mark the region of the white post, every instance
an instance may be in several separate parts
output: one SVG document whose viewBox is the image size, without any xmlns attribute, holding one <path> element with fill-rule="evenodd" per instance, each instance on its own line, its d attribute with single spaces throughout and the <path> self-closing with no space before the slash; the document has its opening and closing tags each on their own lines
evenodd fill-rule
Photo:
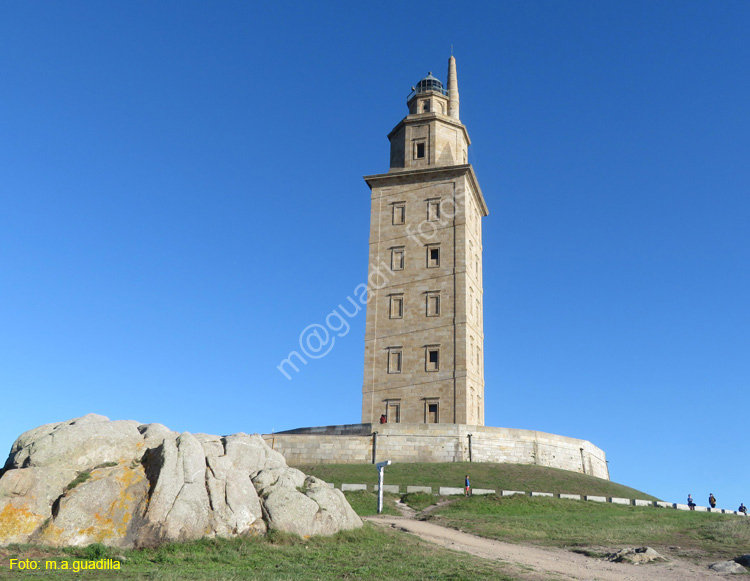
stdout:
<svg viewBox="0 0 750 581">
<path fill-rule="evenodd" d="M 383 508 L 383 490 L 384 470 L 384 466 L 379 466 L 378 469 L 379 478 L 378 483 L 378 502 L 377 513 L 381 515 Z"/>
<path fill-rule="evenodd" d="M 377 513 L 381 515 L 383 508 L 383 491 L 384 471 L 385 467 L 391 464 L 391 460 L 387 460 L 376 464 L 378 471 L 378 500 Z"/>
</svg>

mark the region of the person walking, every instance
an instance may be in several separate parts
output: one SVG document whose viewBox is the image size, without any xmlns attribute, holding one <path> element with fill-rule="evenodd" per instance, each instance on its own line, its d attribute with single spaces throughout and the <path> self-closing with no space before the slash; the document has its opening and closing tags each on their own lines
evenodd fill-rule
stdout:
<svg viewBox="0 0 750 581">
<path fill-rule="evenodd" d="M 467 496 L 468 497 L 471 493 L 470 484 L 470 480 L 468 474 L 465 477 L 465 496 Z"/>
</svg>

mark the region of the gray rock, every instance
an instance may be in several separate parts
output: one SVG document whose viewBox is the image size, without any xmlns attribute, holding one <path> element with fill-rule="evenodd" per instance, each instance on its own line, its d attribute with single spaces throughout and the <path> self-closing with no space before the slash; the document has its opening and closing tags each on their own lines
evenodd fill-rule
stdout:
<svg viewBox="0 0 750 581">
<path fill-rule="evenodd" d="M 637 548 L 626 548 L 616 553 L 611 554 L 608 556 L 608 560 L 616 562 L 623 562 L 633 564 L 640 564 L 657 561 L 667 561 L 659 553 L 650 547 L 641 547 Z"/>
<path fill-rule="evenodd" d="M 258 434 L 249 435 L 241 433 L 224 438 L 225 453 L 236 467 L 247 471 L 253 476 L 263 469 L 286 468 L 286 462 L 281 454 L 269 448 Z"/>
<path fill-rule="evenodd" d="M 201 442 L 207 463 L 206 480 L 210 503 L 213 509 L 216 534 L 223 537 L 247 534 L 261 534 L 266 532 L 267 528 L 262 518 L 261 504 L 248 470 L 233 465 L 230 457 L 225 454 L 225 445 L 226 439 L 203 434 L 196 434 L 196 438 Z"/>
<path fill-rule="evenodd" d="M 708 568 L 713 571 L 717 572 L 722 573 L 734 574 L 745 573 L 746 571 L 744 567 L 738 563 L 734 561 L 723 561 L 711 564 Z"/>
<path fill-rule="evenodd" d="M 295 489 L 279 486 L 270 491 L 263 499 L 263 505 L 267 518 L 269 528 L 297 534 L 303 537 L 317 534 L 317 521 L 320 507 L 315 501 Z"/>
<path fill-rule="evenodd" d="M 120 465 L 92 470 L 89 479 L 64 493 L 55 504 L 53 522 L 43 528 L 34 540 L 49 545 L 83 546 L 93 543 L 104 543 L 117 546 L 132 545 L 137 537 L 138 516 L 147 500 L 148 484 L 143 467 L 139 465 L 132 466 Z"/>
<path fill-rule="evenodd" d="M 10 455 L 5 465 L 6 469 L 13 468 L 17 469 L 38 466 L 63 466 L 68 469 L 83 470 L 108 462 L 118 462 L 133 458 L 137 453 L 137 447 L 142 441 L 137 422 L 127 421 L 109 421 L 106 417 L 93 414 L 65 422 L 50 424 L 34 429 L 21 435 L 12 446 Z"/>
<path fill-rule="evenodd" d="M 269 528 L 298 534 L 302 536 L 317 535 L 330 535 L 342 530 L 357 528 L 361 525 L 361 521 L 348 503 L 340 490 L 330 488 L 325 482 L 313 477 L 307 477 L 299 470 L 289 467 L 264 469 L 252 480 L 262 500 Z"/>
<path fill-rule="evenodd" d="M 53 504 L 67 484 L 73 480 L 78 473 L 74 470 L 34 467 L 32 468 L 8 470 L 0 480 L 0 540 L 0 544 L 24 543 L 35 536 L 50 516 Z"/>
<path fill-rule="evenodd" d="M 316 534 L 331 535 L 341 530 L 351 530 L 361 526 L 361 520 L 346 500 L 342 491 L 331 487 L 325 482 L 310 475 L 305 481 L 306 495 L 317 503 L 320 508 L 320 516 L 316 525 Z"/>
<path fill-rule="evenodd" d="M 264 534 L 268 529 L 285 530 L 305 537 L 363 526 L 341 492 L 286 465 L 283 456 L 269 448 L 259 435 L 236 434 L 228 437 L 174 432 L 160 424 L 143 425 L 132 421 L 111 421 L 104 417 L 92 414 L 72 420 L 43 426 L 26 432 L 15 441 L 0 481 L 0 544 L 37 542 L 55 546 L 84 545 L 96 542 L 124 548 L 209 537 Z"/>
<path fill-rule="evenodd" d="M 181 541 L 198 539 L 210 533 L 210 506 L 205 482 L 206 474 L 206 464 L 202 445 L 192 434 L 185 432 L 175 440 L 168 439 L 164 440 L 160 455 L 154 457 L 155 464 L 148 463 L 147 469 L 156 477 L 156 484 L 145 517 L 147 525 L 151 532 L 148 536 L 148 541 L 174 540 Z"/>
</svg>

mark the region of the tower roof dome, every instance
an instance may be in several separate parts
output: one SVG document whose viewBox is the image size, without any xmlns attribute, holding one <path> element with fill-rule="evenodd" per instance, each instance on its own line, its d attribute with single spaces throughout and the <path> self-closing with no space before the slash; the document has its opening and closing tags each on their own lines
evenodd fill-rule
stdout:
<svg viewBox="0 0 750 581">
<path fill-rule="evenodd" d="M 419 81 L 416 86 L 415 93 L 420 93 L 430 91 L 434 91 L 438 92 L 442 94 L 446 94 L 446 90 L 443 88 L 443 84 L 440 80 L 433 76 L 431 72 L 428 72 L 428 75 Z"/>
</svg>

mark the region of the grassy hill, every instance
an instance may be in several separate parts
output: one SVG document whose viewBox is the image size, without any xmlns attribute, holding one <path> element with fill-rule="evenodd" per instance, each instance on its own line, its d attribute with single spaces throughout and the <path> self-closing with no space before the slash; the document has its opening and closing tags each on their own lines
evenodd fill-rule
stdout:
<svg viewBox="0 0 750 581">
<path fill-rule="evenodd" d="M 549 498 L 477 496 L 467 498 L 459 497 L 455 502 L 437 509 L 428 516 L 437 523 L 481 536 L 507 541 L 579 549 L 594 555 L 623 547 L 649 545 L 666 555 L 678 556 L 698 561 L 709 560 L 730 559 L 746 553 L 750 543 L 750 521 L 745 517 L 648 507 L 638 507 Z"/>
<path fill-rule="evenodd" d="M 463 487 L 464 475 L 469 474 L 473 488 L 512 490 L 594 495 L 651 500 L 660 500 L 653 496 L 629 487 L 595 477 L 564 470 L 532 465 L 482 463 L 396 463 L 386 468 L 385 483 L 402 485 L 402 493 L 407 485 L 431 486 L 436 493 L 439 486 L 454 487 Z M 327 465 L 309 465 L 295 466 L 304 472 L 340 486 L 341 483 L 377 484 L 377 470 L 373 464 L 332 464 Z"/>
</svg>

